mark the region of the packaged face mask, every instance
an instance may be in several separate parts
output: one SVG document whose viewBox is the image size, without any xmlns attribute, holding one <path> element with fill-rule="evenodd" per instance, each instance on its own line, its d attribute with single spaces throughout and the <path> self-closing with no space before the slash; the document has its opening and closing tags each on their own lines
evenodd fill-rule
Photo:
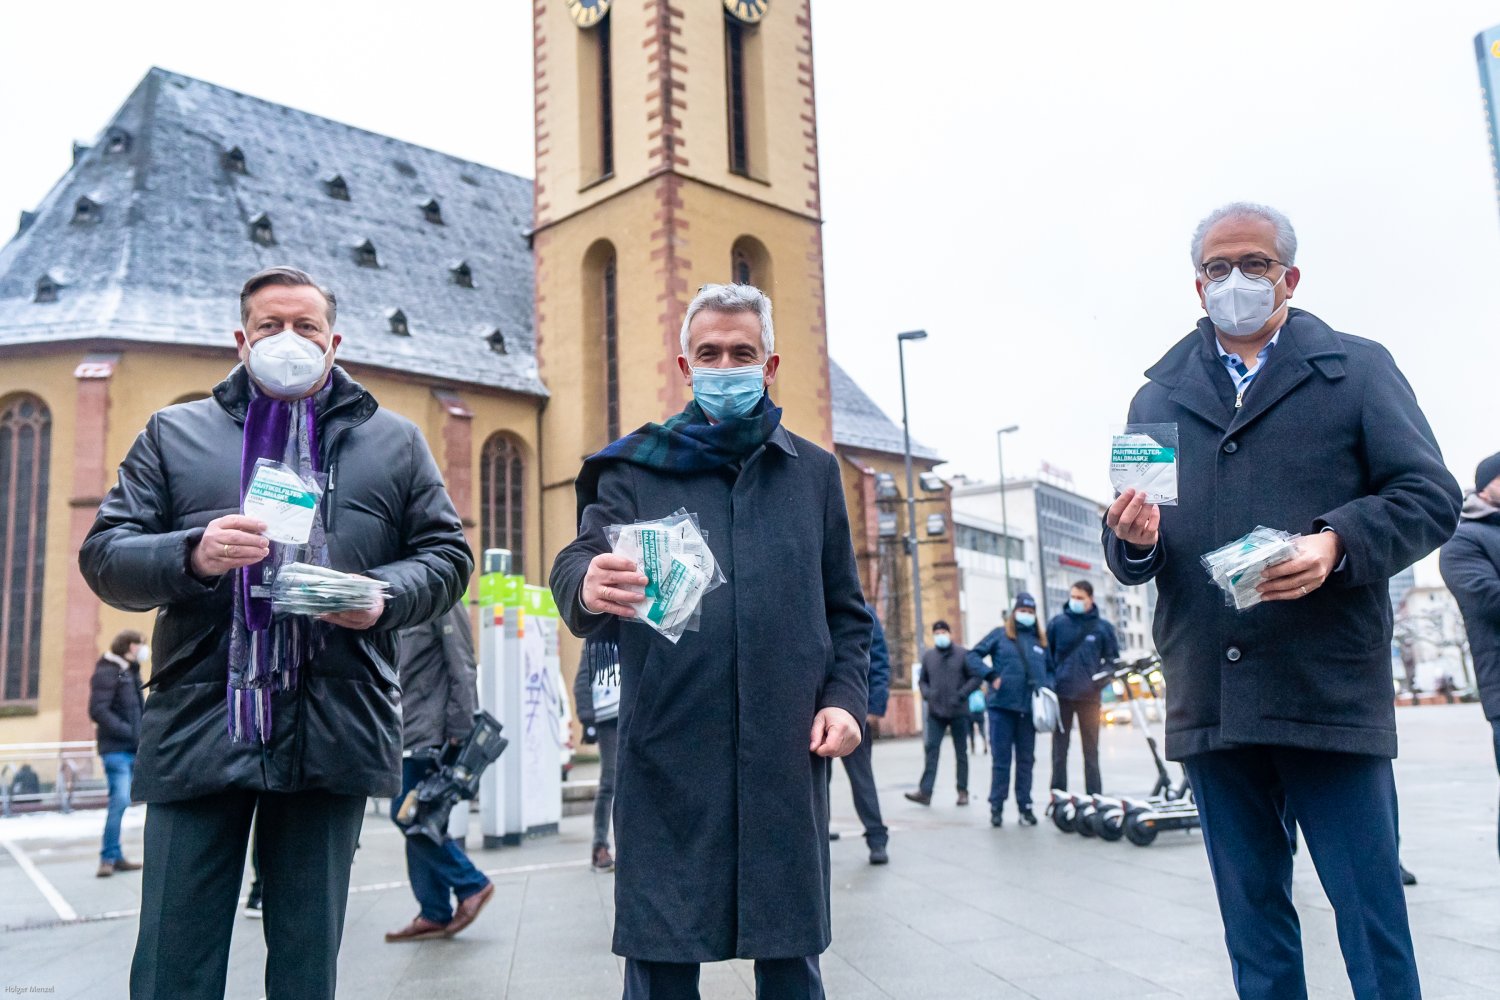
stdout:
<svg viewBox="0 0 1500 1000">
<path fill-rule="evenodd" d="M 636 605 L 636 617 L 627 620 L 640 622 L 654 629 L 676 644 L 685 631 L 697 631 L 704 596 L 726 581 L 698 526 L 696 517 L 681 509 L 671 517 L 628 525 L 611 525 L 605 531 L 613 552 L 631 559 L 648 581 L 643 590 L 646 600 Z"/>
<path fill-rule="evenodd" d="M 286 465 L 263 458 L 258 460 L 242 506 L 244 515 L 267 523 L 265 536 L 272 541 L 285 544 L 307 544 L 323 489 L 316 483 L 308 481 Z"/>
<path fill-rule="evenodd" d="M 1242 611 L 1261 603 L 1263 599 L 1257 589 L 1267 568 L 1294 557 L 1298 553 L 1297 540 L 1300 536 L 1261 526 L 1241 538 L 1203 556 L 1201 561 L 1213 580 L 1226 594 L 1226 603 Z"/>
<path fill-rule="evenodd" d="M 1117 494 L 1133 488 L 1146 495 L 1146 502 L 1159 506 L 1175 506 L 1178 501 L 1177 466 L 1178 425 L 1172 424 L 1127 424 L 1122 433 L 1114 435 L 1111 452 L 1110 479 Z"/>
<path fill-rule="evenodd" d="M 314 617 L 332 613 L 372 610 L 390 593 L 390 585 L 382 581 L 305 563 L 293 562 L 280 567 L 269 582 L 273 609 L 279 614 L 294 614 Z"/>
</svg>

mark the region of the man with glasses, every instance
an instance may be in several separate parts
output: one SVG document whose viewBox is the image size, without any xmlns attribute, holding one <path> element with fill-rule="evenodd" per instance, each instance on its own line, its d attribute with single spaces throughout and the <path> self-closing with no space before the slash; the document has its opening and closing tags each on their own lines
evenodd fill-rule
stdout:
<svg viewBox="0 0 1500 1000">
<path fill-rule="evenodd" d="M 1420 997 L 1397 852 L 1397 806 L 1391 761 L 1397 751 L 1390 669 L 1391 614 L 1387 580 L 1446 541 L 1458 522 L 1459 492 L 1410 387 L 1383 346 L 1333 330 L 1314 315 L 1288 305 L 1299 286 L 1295 233 L 1285 215 L 1264 206 L 1234 202 L 1203 219 L 1191 241 L 1197 292 L 1207 317 L 1150 370 L 1129 411 L 1131 423 L 1176 423 L 1179 505 L 1157 508 L 1127 489 L 1108 509 L 1103 540 L 1111 570 L 1127 586 L 1156 579 L 1159 591 L 1155 632 L 1173 705 L 1167 721 L 1166 755 L 1185 764 L 1196 798 L 1240 998 L 1306 998 L 1299 925 L 1292 899 L 1292 854 L 1282 818 L 1293 810 L 1337 918 L 1340 943 L 1356 998 Z M 1296 555 L 1267 569 L 1258 589 L 1264 602 L 1240 613 L 1210 584 L 1199 557 L 1264 525 L 1298 534 Z"/>
</svg>

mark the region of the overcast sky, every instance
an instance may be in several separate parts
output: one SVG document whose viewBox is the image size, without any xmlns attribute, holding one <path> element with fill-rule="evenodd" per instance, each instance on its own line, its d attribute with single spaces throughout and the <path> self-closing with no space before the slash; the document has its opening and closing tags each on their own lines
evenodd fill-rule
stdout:
<svg viewBox="0 0 1500 1000">
<path fill-rule="evenodd" d="M 1196 221 L 1216 204 L 1235 199 L 1265 200 L 1287 212 L 1298 230 L 1303 278 L 1294 301 L 1339 329 L 1384 342 L 1410 378 L 1459 481 L 1469 485 L 1476 460 L 1500 449 L 1496 369 L 1500 362 L 1500 223 L 1471 38 L 1500 19 L 1500 5 L 1472 0 L 1425 3 L 1363 0 L 1242 4 L 1084 2 L 1022 5 L 890 4 L 814 0 L 830 350 L 899 422 L 895 333 L 920 326 L 932 334 L 907 356 L 913 433 L 952 461 L 948 470 L 993 479 L 997 426 L 1022 425 L 1006 442 L 1008 472 L 1034 471 L 1042 460 L 1072 471 L 1084 492 L 1105 497 L 1108 436 L 1150 366 L 1199 316 L 1187 243 Z M 531 4 L 522 0 L 459 3 L 264 2 L 248 8 L 166 0 L 127 5 L 88 0 L 66 5 L 6 3 L 0 16 L 0 226 L 10 226 L 68 169 L 72 140 L 91 140 L 152 64 L 520 174 L 532 175 Z"/>
</svg>

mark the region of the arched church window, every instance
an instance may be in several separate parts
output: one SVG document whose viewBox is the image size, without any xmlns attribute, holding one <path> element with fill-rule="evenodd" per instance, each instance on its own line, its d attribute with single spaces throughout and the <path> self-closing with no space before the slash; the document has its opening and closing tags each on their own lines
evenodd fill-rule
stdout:
<svg viewBox="0 0 1500 1000">
<path fill-rule="evenodd" d="M 18 395 L 0 404 L 0 704 L 36 701 L 40 677 L 46 523 L 50 465 L 50 411 L 36 396 Z"/>
<path fill-rule="evenodd" d="M 512 552 L 512 564 L 519 573 L 524 565 L 524 466 L 520 445 L 504 433 L 496 433 L 486 441 L 481 454 L 481 549 L 504 548 Z"/>
<path fill-rule="evenodd" d="M 746 35 L 751 29 L 732 17 L 725 17 L 725 26 L 727 106 L 729 141 L 729 163 L 731 172 L 743 176 L 750 176 L 750 162 L 746 54 Z"/>
<path fill-rule="evenodd" d="M 612 253 L 604 265 L 602 273 L 602 298 L 603 336 L 605 351 L 605 382 L 607 435 L 610 442 L 619 438 L 621 433 L 618 331 L 618 301 L 617 262 Z"/>
</svg>

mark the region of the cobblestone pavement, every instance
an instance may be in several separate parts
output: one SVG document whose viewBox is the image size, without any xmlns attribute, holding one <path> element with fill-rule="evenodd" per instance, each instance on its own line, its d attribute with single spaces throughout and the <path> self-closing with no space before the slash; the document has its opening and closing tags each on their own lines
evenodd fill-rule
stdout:
<svg viewBox="0 0 1500 1000">
<path fill-rule="evenodd" d="M 876 772 L 892 837 L 889 867 L 869 867 L 841 767 L 834 786 L 833 902 L 835 940 L 822 962 L 829 995 L 836 1000 L 978 997 L 1218 998 L 1232 996 L 1222 931 L 1198 834 L 1165 832 L 1151 848 L 1086 840 L 1043 826 L 989 828 L 986 805 L 989 757 L 971 757 L 975 805 L 954 805 L 951 747 L 946 748 L 933 807 L 924 809 L 901 799 L 921 770 L 921 746 L 909 740 L 882 742 L 875 747 Z M 387 946 L 381 935 L 414 915 L 398 833 L 372 810 L 356 862 L 340 964 L 340 996 L 368 1000 L 404 998 L 606 998 L 620 995 L 621 961 L 609 953 L 613 880 L 588 870 L 589 816 L 568 817 L 557 836 L 474 856 L 500 889 L 476 925 L 452 940 Z M 1496 856 L 1496 777 L 1488 725 L 1475 705 L 1399 709 L 1403 756 L 1397 763 L 1406 863 L 1421 879 L 1408 893 L 1426 998 L 1500 997 L 1500 865 Z M 0 989 L 36 987 L 57 998 L 123 998 L 139 906 L 138 875 L 95 879 L 101 812 L 0 820 Z M 1349 997 L 1331 913 L 1306 855 L 1296 861 L 1295 895 L 1302 916 L 1310 989 L 1316 997 Z M 1126 791 L 1149 784 L 1150 764 L 1139 734 L 1124 726 L 1103 734 L 1105 786 Z M 227 997 L 260 998 L 264 954 L 259 923 L 237 920 Z M 731 962 L 704 967 L 704 998 L 753 997 L 750 964 Z M 126 817 L 126 851 L 139 858 L 143 807 Z M 1046 738 L 1038 744 L 1038 760 L 1050 760 Z"/>
</svg>

